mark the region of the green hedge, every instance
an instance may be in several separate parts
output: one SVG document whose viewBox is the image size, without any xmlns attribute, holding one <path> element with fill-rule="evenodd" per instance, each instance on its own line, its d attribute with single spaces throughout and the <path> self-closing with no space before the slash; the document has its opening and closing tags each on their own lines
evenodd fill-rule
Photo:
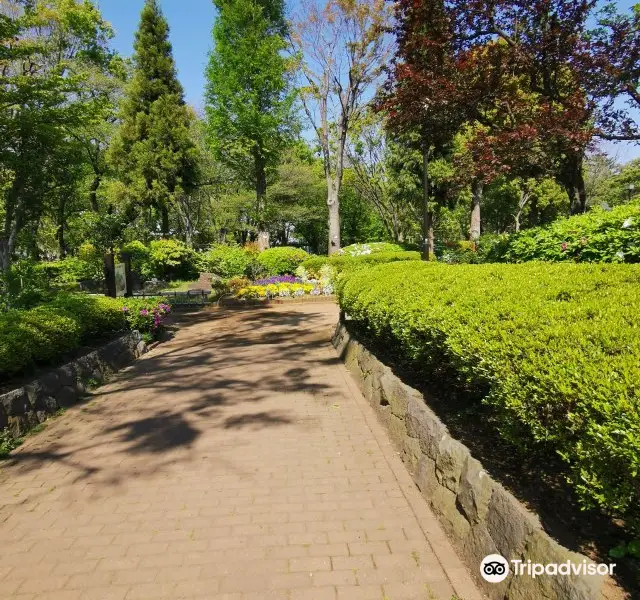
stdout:
<svg viewBox="0 0 640 600">
<path fill-rule="evenodd" d="M 583 215 L 560 219 L 547 226 L 525 230 L 510 237 L 506 247 L 501 250 L 503 260 L 510 262 L 522 262 L 535 260 L 550 261 L 598 262 L 617 263 L 640 263 L 640 203 L 636 202 L 619 206 L 607 211 L 599 207 Z"/>
<path fill-rule="evenodd" d="M 202 272 L 212 273 L 224 279 L 229 279 L 239 277 L 245 277 L 253 275 L 255 260 L 255 254 L 238 245 L 215 244 L 204 253 L 199 255 L 198 262 L 199 270 Z"/>
<path fill-rule="evenodd" d="M 338 253 L 354 256 L 368 255 L 374 253 L 378 253 L 383 252 L 387 253 L 392 252 L 402 252 L 406 249 L 396 243 L 382 242 L 371 242 L 367 243 L 358 243 L 343 247 Z"/>
<path fill-rule="evenodd" d="M 268 276 L 275 276 L 295 273 L 299 265 L 309 258 L 309 254 L 303 249 L 292 247 L 275 247 L 264 250 L 257 257 L 257 261 L 264 271 L 264 274 Z"/>
<path fill-rule="evenodd" d="M 640 265 L 589 265 L 532 263 L 520 265 L 446 265 L 435 263 L 390 264 L 343 276 L 339 291 L 340 308 L 399 357 L 411 362 L 425 377 L 467 395 L 471 402 L 482 396 L 493 409 L 500 434 L 518 448 L 541 453 L 553 450 L 568 463 L 569 478 L 584 506 L 597 506 L 616 516 L 624 517 L 638 530 L 640 517 Z"/>
<path fill-rule="evenodd" d="M 302 265 L 309 273 L 315 276 L 319 275 L 320 269 L 325 265 L 330 265 L 339 273 L 345 271 L 356 270 L 390 262 L 407 261 L 413 261 L 420 260 L 420 253 L 412 251 L 405 251 L 401 252 L 383 252 L 357 256 L 335 254 L 329 257 L 325 256 L 312 257 L 304 261 Z"/>
<path fill-rule="evenodd" d="M 123 298 L 118 299 L 82 294 L 60 294 L 49 304 L 28 310 L 10 310 L 0 314 L 0 382 L 29 372 L 34 366 L 52 364 L 83 344 L 94 342 L 102 336 L 120 331 L 136 328 L 145 334 L 154 335 L 158 329 L 154 321 L 154 311 L 159 309 L 163 317 L 170 309 L 160 298 L 137 299 Z"/>
</svg>

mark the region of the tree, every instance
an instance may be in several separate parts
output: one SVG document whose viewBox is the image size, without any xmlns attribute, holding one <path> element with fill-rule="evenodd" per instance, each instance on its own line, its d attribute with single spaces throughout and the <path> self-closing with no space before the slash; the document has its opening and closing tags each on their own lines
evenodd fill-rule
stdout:
<svg viewBox="0 0 640 600">
<path fill-rule="evenodd" d="M 169 211 L 181 195 L 189 193 L 197 181 L 197 152 L 189 133 L 190 115 L 183 98 L 183 90 L 177 78 L 176 69 L 168 36 L 169 27 L 156 0 L 146 0 L 134 44 L 134 72 L 126 91 L 120 114 L 121 123 L 110 150 L 110 157 L 122 181 L 129 188 L 134 204 L 154 207 L 161 215 L 161 231 L 164 236 L 169 234 Z"/>
<path fill-rule="evenodd" d="M 0 4 L 1 70 L 3 74 L 0 101 L 0 206 L 4 221 L 0 229 L 0 266 L 6 278 L 20 233 L 29 223 L 34 237 L 46 206 L 54 198 L 64 200 L 73 176 L 79 173 L 78 164 L 83 159 L 72 133 L 97 110 L 96 100 L 89 92 L 92 81 L 89 72 L 106 70 L 113 57 L 106 46 L 113 32 L 91 1 L 47 0 L 36 2 L 17 0 Z M 64 232 L 59 224 L 59 236 Z M 60 244 L 64 252 L 64 240 Z"/>
<path fill-rule="evenodd" d="M 606 5 L 598 15 L 598 27 L 591 32 L 591 52 L 588 59 L 581 66 L 589 72 L 589 92 L 598 104 L 597 117 L 597 137 L 609 140 L 625 140 L 640 141 L 640 125 L 636 114 L 640 106 L 640 5 L 631 6 L 631 13 L 624 15 L 619 13 L 614 3 Z"/>
<path fill-rule="evenodd" d="M 286 30 L 283 0 L 215 0 L 219 13 L 213 29 L 214 49 L 210 56 L 207 72 L 206 108 L 211 145 L 216 157 L 233 168 L 236 173 L 244 175 L 255 190 L 256 198 L 256 221 L 259 246 L 263 249 L 270 246 L 265 217 L 268 172 L 274 168 L 295 127 L 292 108 L 294 96 L 289 84 L 289 64 L 283 55 Z"/>
<path fill-rule="evenodd" d="M 349 130 L 362 115 L 372 94 L 372 88 L 379 79 L 390 54 L 391 44 L 385 33 L 385 26 L 392 16 L 384 0 L 330 0 L 322 8 L 310 0 L 303 4 L 304 12 L 297 20 L 292 38 L 294 51 L 300 59 L 300 72 L 302 77 L 301 96 L 305 112 L 313 128 L 320 146 L 327 189 L 329 239 L 328 253 L 332 254 L 340 249 L 340 196 Z"/>
</svg>

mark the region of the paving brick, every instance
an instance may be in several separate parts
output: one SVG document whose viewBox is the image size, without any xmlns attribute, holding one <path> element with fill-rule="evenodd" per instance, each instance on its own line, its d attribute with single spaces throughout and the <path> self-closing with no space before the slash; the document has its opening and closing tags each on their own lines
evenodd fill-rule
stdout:
<svg viewBox="0 0 640 600">
<path fill-rule="evenodd" d="M 349 381 L 328 342 L 338 309 L 329 303 L 279 306 L 260 311 L 198 313 L 179 317 L 183 322 L 172 340 L 163 343 L 97 390 L 91 403 L 73 407 L 16 451 L 24 460 L 0 464 L 0 597 L 21 600 L 56 598 L 99 600 L 197 598 L 223 600 L 382 600 L 384 592 L 393 600 L 435 597 L 449 600 L 454 593 L 441 562 L 468 599 L 477 593 L 432 514 L 422 530 L 390 464 L 403 468 L 399 458 L 378 441 L 370 423 L 373 412 Z M 48 453 L 65 457 L 64 462 L 41 460 Z"/>
</svg>

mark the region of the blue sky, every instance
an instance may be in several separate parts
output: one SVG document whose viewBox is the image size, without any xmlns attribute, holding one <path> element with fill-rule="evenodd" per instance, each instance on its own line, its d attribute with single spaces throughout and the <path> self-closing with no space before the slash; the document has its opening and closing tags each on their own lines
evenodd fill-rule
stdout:
<svg viewBox="0 0 640 600">
<path fill-rule="evenodd" d="M 203 109 L 204 70 L 212 43 L 211 30 L 214 20 L 215 12 L 212 0 L 159 0 L 170 26 L 170 36 L 180 79 L 185 89 L 186 101 L 198 109 Z M 124 56 L 132 55 L 133 42 L 144 0 L 98 0 L 103 15 L 114 27 L 117 33 L 112 45 Z M 621 143 L 607 143 L 601 148 L 616 157 L 621 163 L 640 156 L 640 146 L 635 144 Z M 636 0 L 623 0 L 617 3 L 623 9 L 627 10 Z"/>
<path fill-rule="evenodd" d="M 170 36 L 180 79 L 185 89 L 186 101 L 198 108 L 203 108 L 204 77 L 204 71 L 211 46 L 211 32 L 215 13 L 212 0 L 159 0 L 170 26 Z M 133 42 L 144 0 L 97 0 L 103 15 L 112 24 L 116 31 L 116 36 L 113 42 L 114 48 L 124 56 L 130 56 L 133 51 Z"/>
</svg>

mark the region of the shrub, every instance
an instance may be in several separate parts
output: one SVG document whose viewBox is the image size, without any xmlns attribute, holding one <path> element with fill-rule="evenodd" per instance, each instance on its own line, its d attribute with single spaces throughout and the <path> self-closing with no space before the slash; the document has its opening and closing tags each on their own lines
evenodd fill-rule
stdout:
<svg viewBox="0 0 640 600">
<path fill-rule="evenodd" d="M 81 294 L 60 294 L 51 302 L 50 307 L 61 309 L 72 315 L 78 320 L 82 327 L 81 336 L 83 341 L 89 341 L 94 338 L 108 332 L 118 331 L 126 328 L 126 320 L 122 311 L 122 300 L 114 298 Z"/>
<path fill-rule="evenodd" d="M 38 364 L 47 364 L 58 361 L 81 344 L 91 342 L 103 335 L 129 329 L 137 329 L 142 333 L 154 338 L 160 330 L 164 316 L 170 312 L 170 307 L 162 298 L 150 298 L 142 299 L 124 298 L 118 299 L 80 294 L 60 294 L 50 304 L 29 310 L 11 310 L 0 314 L 0 381 L 27 372 Z"/>
<path fill-rule="evenodd" d="M 302 249 L 293 247 L 274 247 L 263 251 L 257 257 L 258 262 L 268 276 L 272 276 L 289 274 L 293 274 L 296 270 L 310 255 Z"/>
<path fill-rule="evenodd" d="M 12 310 L 0 315 L 0 379 L 20 373 L 35 364 L 44 364 L 59 356 L 67 353 L 79 345 L 81 330 L 79 322 L 71 315 L 64 311 L 46 307 L 39 307 L 32 310 Z"/>
<path fill-rule="evenodd" d="M 302 265 L 312 277 L 317 278 L 320 276 L 320 271 L 323 266 L 328 265 L 334 268 L 337 273 L 348 270 L 356 270 L 373 266 L 377 264 L 400 261 L 409 261 L 420 260 L 420 253 L 413 251 L 405 251 L 403 252 L 385 252 L 375 253 L 368 255 L 355 256 L 336 254 L 329 257 L 324 256 L 316 257 L 312 257 L 304 261 Z"/>
<path fill-rule="evenodd" d="M 198 261 L 199 271 L 212 273 L 224 279 L 249 276 L 253 276 L 254 253 L 239 246 L 235 245 L 230 245 L 218 244 L 213 246 L 205 252 L 200 255 Z"/>
<path fill-rule="evenodd" d="M 503 259 L 509 262 L 522 262 L 535 260 L 550 261 L 598 262 L 617 263 L 640 263 L 640 203 L 636 202 L 619 206 L 609 211 L 597 207 L 586 214 L 560 219 L 547 226 L 525 230 L 510 237 L 507 248 L 503 252 Z"/>
<path fill-rule="evenodd" d="M 180 240 L 172 239 L 153 240 L 149 246 L 149 251 L 148 255 L 141 265 L 141 274 L 146 279 L 158 279 L 166 281 L 170 281 L 178 279 L 189 280 L 196 278 L 198 274 L 197 262 L 197 254 Z"/>
<path fill-rule="evenodd" d="M 134 240 L 122 246 L 120 253 L 121 260 L 123 254 L 127 254 L 130 258 L 132 271 L 142 278 L 143 267 L 148 262 L 150 250 L 142 241 Z"/>
<path fill-rule="evenodd" d="M 373 253 L 403 252 L 406 249 L 396 243 L 380 242 L 372 242 L 368 243 L 357 243 L 342 248 L 338 253 L 343 255 L 358 256 L 369 255 Z"/>
<path fill-rule="evenodd" d="M 468 396 L 470 403 L 481 397 L 492 407 L 500 435 L 517 447 L 541 454 L 553 450 L 568 463 L 568 476 L 584 506 L 598 506 L 615 516 L 627 518 L 637 529 L 640 524 L 640 418 L 638 411 L 640 371 L 640 267 L 625 265 L 585 265 L 532 263 L 523 265 L 457 265 L 406 263 L 380 266 L 367 271 L 348 273 L 341 283 L 339 294 L 341 308 L 362 328 L 396 354 L 412 364 L 428 380 L 435 380 Z"/>
</svg>

